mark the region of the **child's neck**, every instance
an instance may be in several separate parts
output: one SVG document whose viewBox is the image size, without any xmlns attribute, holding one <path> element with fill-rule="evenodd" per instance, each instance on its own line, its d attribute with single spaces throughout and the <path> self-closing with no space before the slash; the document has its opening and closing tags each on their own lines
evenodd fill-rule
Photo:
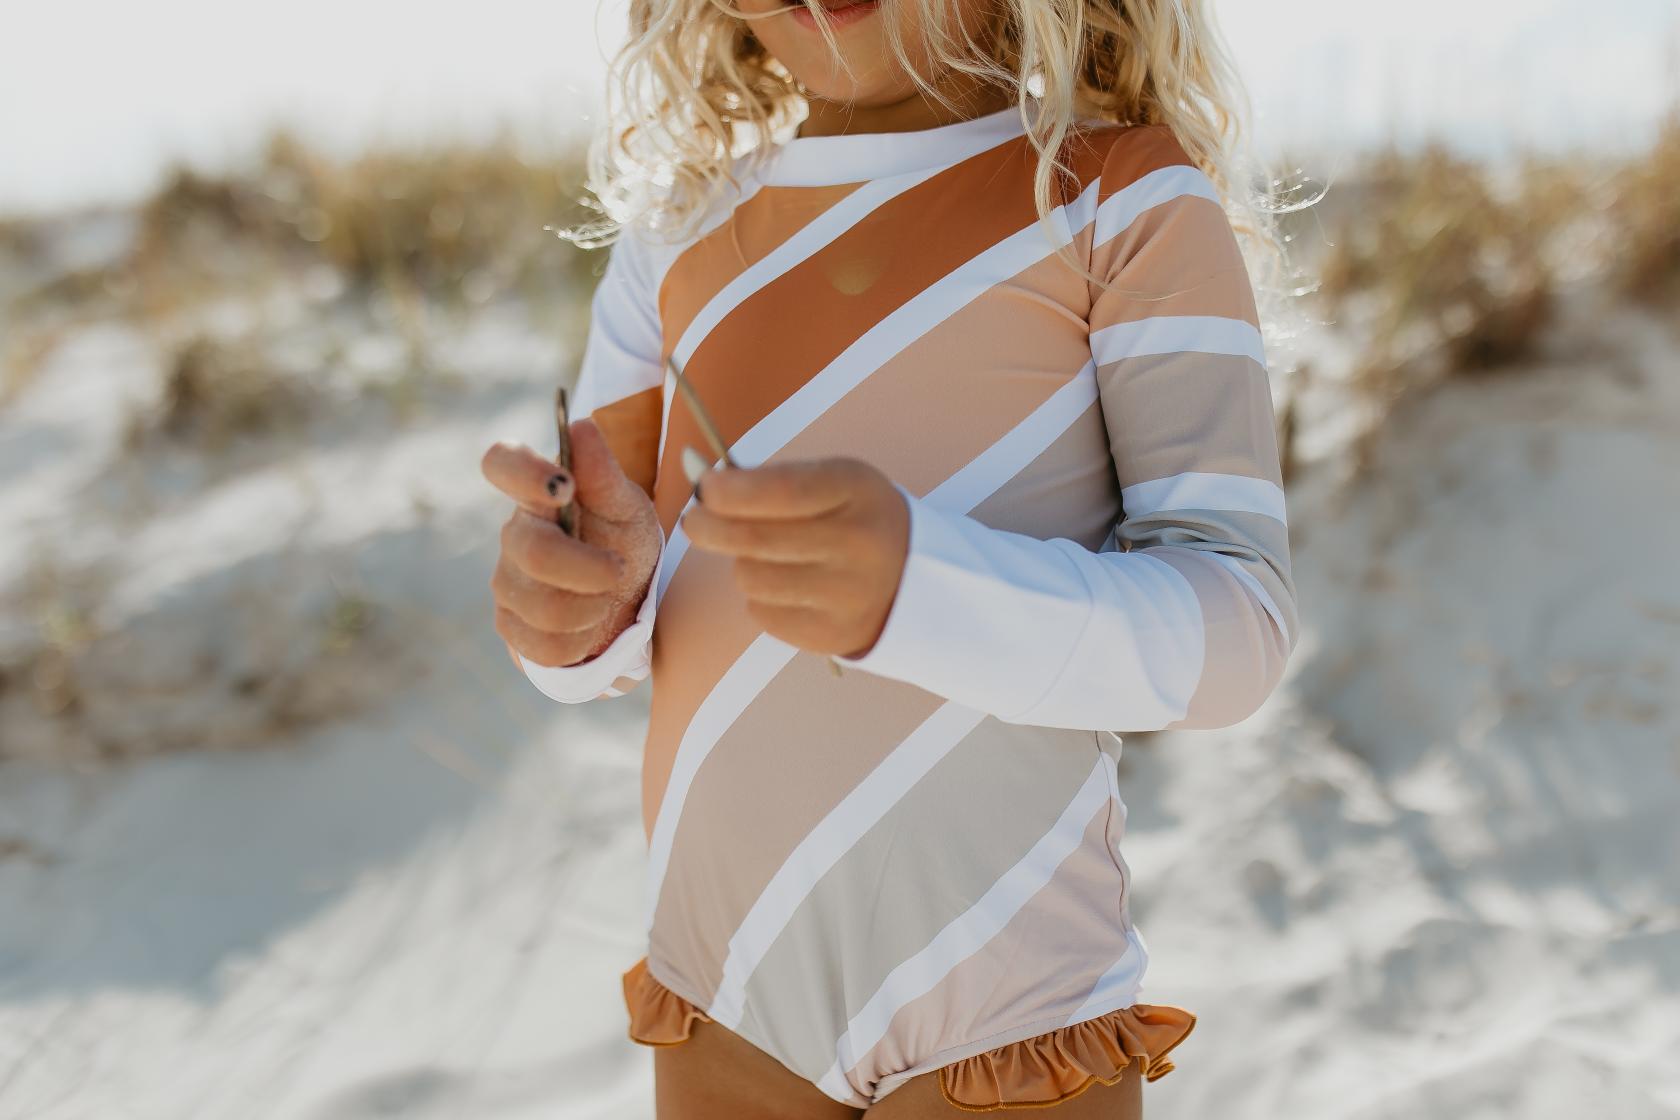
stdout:
<svg viewBox="0 0 1680 1120">
<path fill-rule="evenodd" d="M 956 111 L 931 102 L 918 93 L 898 102 L 877 106 L 862 106 L 812 97 L 808 101 L 808 115 L 798 128 L 797 136 L 804 137 L 901 132 L 927 129 L 996 112 L 1014 103 L 1008 92 L 995 86 L 941 91 L 957 105 Z"/>
</svg>

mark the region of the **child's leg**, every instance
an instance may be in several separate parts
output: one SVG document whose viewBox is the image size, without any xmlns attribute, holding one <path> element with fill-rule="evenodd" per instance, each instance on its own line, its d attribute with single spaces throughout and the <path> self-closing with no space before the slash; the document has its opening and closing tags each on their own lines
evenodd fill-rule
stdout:
<svg viewBox="0 0 1680 1120">
<path fill-rule="evenodd" d="M 995 1109 L 986 1114 L 1000 1120 L 1013 1116 L 1044 1117 L 1049 1120 L 1139 1120 L 1142 1116 L 1142 1064 L 1134 1061 L 1114 1085 L 1094 1084 L 1076 1096 L 1056 1105 Z M 956 1107 L 946 1100 L 941 1090 L 938 1070 L 910 1080 L 865 1113 L 865 1120 L 972 1120 L 978 1113 Z"/>
<path fill-rule="evenodd" d="M 687 1041 L 654 1050 L 657 1120 L 858 1120 L 864 1113 L 837 1102 L 734 1033 L 712 1022 L 696 1022 Z"/>
</svg>

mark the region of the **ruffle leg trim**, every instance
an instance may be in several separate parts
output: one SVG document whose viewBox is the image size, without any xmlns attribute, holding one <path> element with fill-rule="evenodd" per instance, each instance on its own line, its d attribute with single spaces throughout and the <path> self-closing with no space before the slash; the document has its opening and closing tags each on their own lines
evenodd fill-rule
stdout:
<svg viewBox="0 0 1680 1120">
<path fill-rule="evenodd" d="M 629 1036 L 633 1041 L 650 1046 L 664 1046 L 675 1045 L 687 1040 L 696 1021 L 712 1022 L 708 1015 L 696 1006 L 671 991 L 650 975 L 645 957 L 623 975 L 623 986 L 625 999 L 630 1018 Z"/>
<path fill-rule="evenodd" d="M 1141 1064 L 1146 1081 L 1154 1081 L 1176 1068 L 1166 1055 L 1189 1035 L 1196 1022 L 1195 1014 L 1174 1006 L 1139 1003 L 1090 1020 L 963 1059 L 940 1069 L 941 1088 L 947 1102 L 960 1110 L 980 1112 L 1014 1108 L 1044 1108 L 1067 1101 L 1097 1084 L 1118 1084 L 1134 1061 Z"/>
</svg>

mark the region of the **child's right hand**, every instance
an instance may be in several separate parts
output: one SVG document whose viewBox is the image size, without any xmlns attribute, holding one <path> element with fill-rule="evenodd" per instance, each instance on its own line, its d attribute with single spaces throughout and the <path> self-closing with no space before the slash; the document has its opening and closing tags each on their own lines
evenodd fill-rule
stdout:
<svg viewBox="0 0 1680 1120">
<path fill-rule="evenodd" d="M 491 583 L 497 631 L 513 653 L 544 667 L 571 666 L 599 654 L 637 617 L 660 553 L 663 536 L 650 495 L 625 475 L 598 427 L 587 417 L 571 423 L 572 469 L 570 477 L 550 459 L 521 444 L 501 442 L 488 449 L 480 466 L 487 480 L 519 504 L 502 528 L 500 557 Z M 569 497 L 578 502 L 578 538 L 568 537 L 556 523 L 557 511 Z"/>
</svg>

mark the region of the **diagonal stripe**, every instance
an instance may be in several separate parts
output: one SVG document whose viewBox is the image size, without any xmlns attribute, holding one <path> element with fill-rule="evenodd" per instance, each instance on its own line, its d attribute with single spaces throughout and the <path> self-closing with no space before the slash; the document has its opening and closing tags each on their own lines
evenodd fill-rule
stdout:
<svg viewBox="0 0 1680 1120">
<path fill-rule="evenodd" d="M 745 987 L 754 970 L 819 880 L 922 779 L 984 718 L 982 713 L 947 702 L 939 708 L 858 785 L 801 841 L 770 881 L 729 942 L 723 977 L 708 1013 L 727 1028 L 737 1029 L 744 1009 Z"/>
<path fill-rule="evenodd" d="M 1266 364 L 1261 331 L 1251 323 L 1242 320 L 1209 316 L 1162 316 L 1121 323 L 1091 333 L 1092 356 L 1099 366 L 1131 357 L 1188 352 L 1250 357 L 1262 365 Z"/>
<path fill-rule="evenodd" d="M 930 178 L 947 171 L 951 164 L 889 180 L 872 181 L 828 208 L 761 259 L 730 281 L 694 315 L 671 353 L 684 370 L 697 347 L 726 316 L 759 291 L 841 237 L 877 208 Z M 667 370 L 664 388 L 664 412 L 660 429 L 659 456 L 663 459 L 669 412 L 676 393 L 675 379 Z"/>
<path fill-rule="evenodd" d="M 1263 515 L 1287 524 L 1285 493 L 1280 486 L 1270 480 L 1222 473 L 1184 472 L 1170 477 L 1135 483 L 1121 488 L 1127 518 L 1148 517 L 1164 511 L 1210 510 Z"/>
<path fill-rule="evenodd" d="M 1089 364 L 1004 436 L 925 496 L 924 500 L 940 507 L 966 513 L 992 495 L 1000 486 L 1053 444 L 1097 398 L 1098 392 L 1094 364 Z"/>
<path fill-rule="evenodd" d="M 651 929 L 670 856 L 679 812 L 669 810 L 673 806 L 680 808 L 697 771 L 725 730 L 738 718 L 750 702 L 798 652 L 797 647 L 762 633 L 731 667 L 698 708 L 687 726 L 677 752 L 651 838 L 645 902 L 645 927 Z"/>
<path fill-rule="evenodd" d="M 872 997 L 849 1022 L 836 1047 L 836 1062 L 819 1082 L 819 1088 L 835 1099 L 850 1099 L 851 1089 L 844 1072 L 857 1064 L 858 1056 L 879 1044 L 899 1009 L 935 987 L 954 965 L 982 948 L 1037 891 L 1051 880 L 1057 867 L 1077 849 L 1090 820 L 1110 798 L 1110 774 L 1115 762 L 1105 751 L 1056 823 L 1013 868 L 1004 874 L 972 907 L 938 933 L 923 950 L 895 967 Z"/>
</svg>

